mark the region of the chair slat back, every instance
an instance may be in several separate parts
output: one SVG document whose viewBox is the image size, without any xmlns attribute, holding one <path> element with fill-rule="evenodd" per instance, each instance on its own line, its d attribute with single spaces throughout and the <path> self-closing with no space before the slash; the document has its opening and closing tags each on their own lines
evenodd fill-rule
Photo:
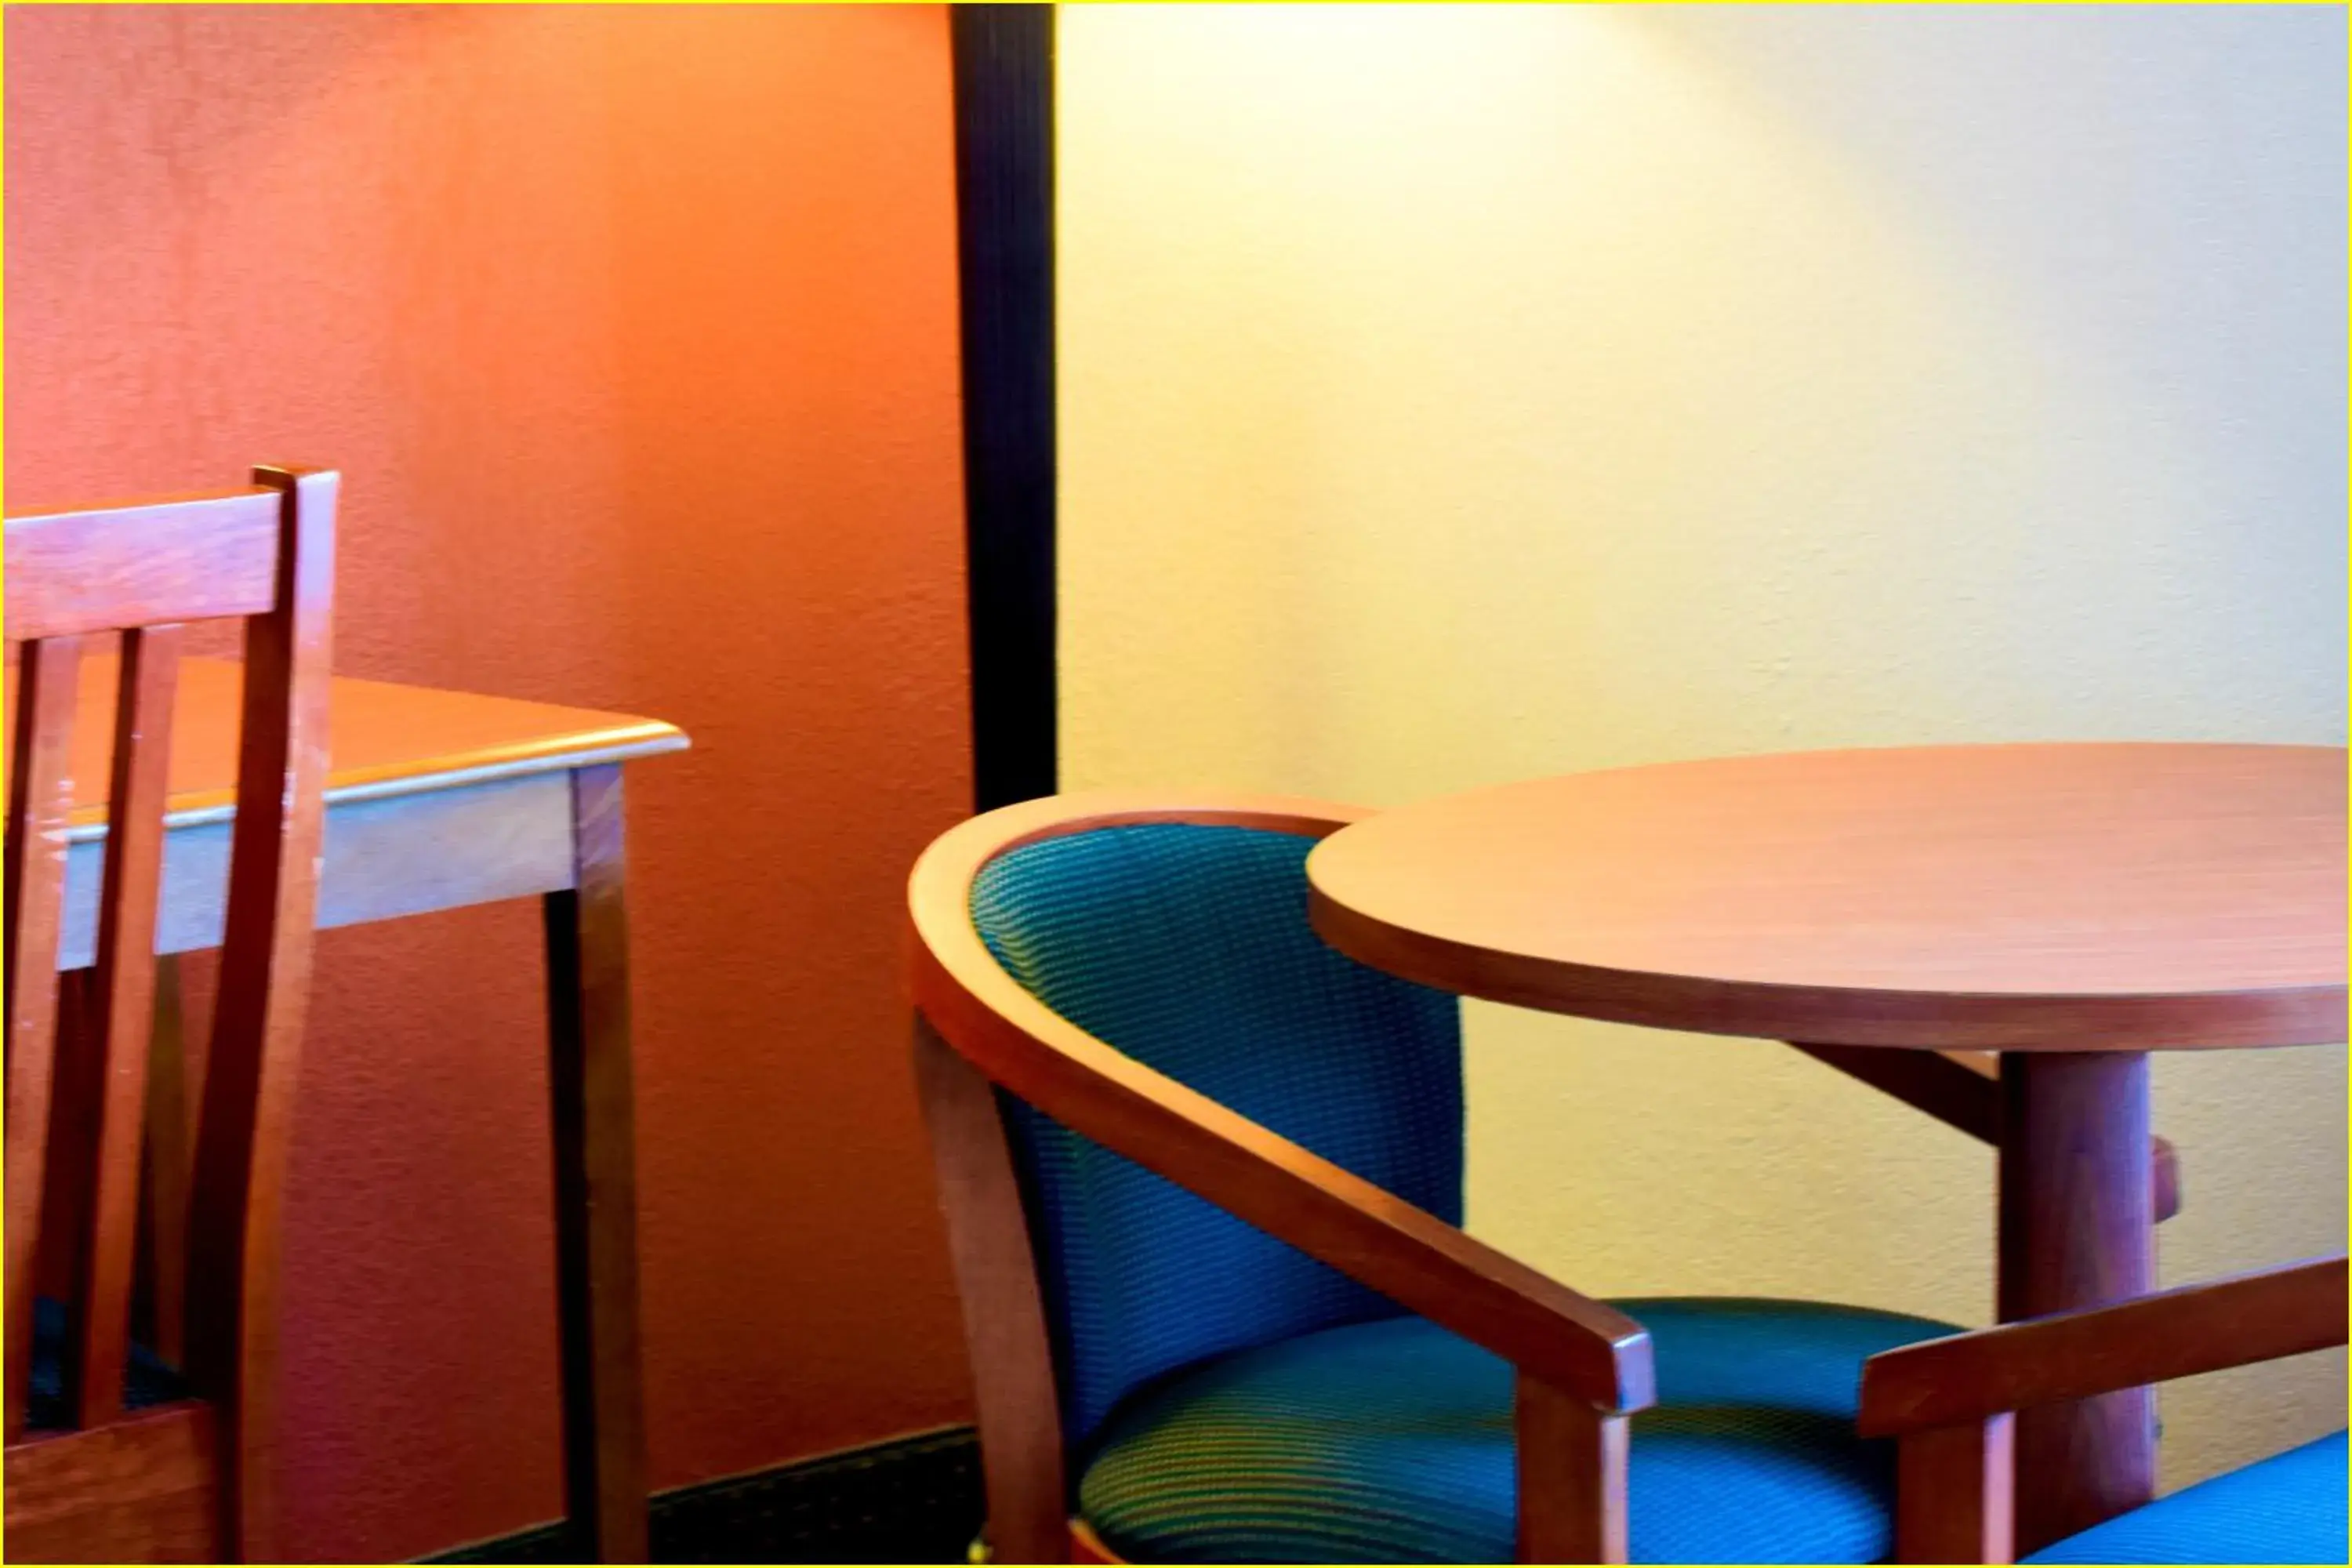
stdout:
<svg viewBox="0 0 2352 1568">
<path fill-rule="evenodd" d="M 9 755 L 10 784 L 5 845 L 6 993 L 5 1063 L 5 1436 L 13 1441 L 26 1423 L 33 1354 L 36 1262 L 43 1198 L 58 1006 L 58 954 L 68 820 L 72 805 L 71 757 L 81 649 L 79 637 L 26 643 L 20 657 L 18 702 Z"/>
<path fill-rule="evenodd" d="M 71 1215 L 71 1236 L 47 1239 L 71 1258 L 63 1405 L 69 1425 L 100 1426 L 123 1415 L 156 979 L 155 946 L 174 702 L 185 620 L 245 618 L 245 695 L 220 987 L 190 1184 L 185 1378 L 196 1394 L 220 1406 L 228 1545 L 241 1556 L 267 1555 L 275 1513 L 267 1458 L 274 1425 L 277 1239 L 294 1067 L 307 989 L 323 811 L 336 474 L 265 467 L 250 490 L 7 518 L 5 635 L 23 644 L 10 763 L 6 858 L 6 1429 L 12 1442 L 28 1426 L 42 1216 Z M 58 1051 L 58 932 L 75 786 L 70 762 L 79 692 L 77 665 L 92 633 L 121 632 L 89 1037 L 65 1061 Z M 93 1114 L 86 1157 L 62 1161 L 49 1145 L 59 1078 L 72 1071 Z M 88 1185 L 61 1201 L 44 1205 L 44 1182 L 71 1178 Z"/>
<path fill-rule="evenodd" d="M 89 1197 L 77 1247 L 79 1352 L 69 1359 L 78 1426 L 100 1426 L 121 1413 L 129 1342 L 129 1320 L 147 1076 L 154 1017 L 155 942 L 172 712 L 178 674 L 183 629 L 169 625 L 129 630 L 122 637 L 110 786 L 110 829 L 103 868 L 91 1032 L 102 1068 L 93 1096 L 100 1112 Z"/>
<path fill-rule="evenodd" d="M 23 642 L 150 625 L 265 614 L 275 606 L 281 500 L 278 489 L 258 486 L 231 492 L 15 515 L 6 520 L 5 624 L 8 639 Z"/>
</svg>

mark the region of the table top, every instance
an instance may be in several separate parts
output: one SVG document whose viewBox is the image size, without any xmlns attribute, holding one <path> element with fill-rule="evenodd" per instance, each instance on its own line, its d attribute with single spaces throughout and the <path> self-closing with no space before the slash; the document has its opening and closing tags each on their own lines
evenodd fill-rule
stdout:
<svg viewBox="0 0 2352 1568">
<path fill-rule="evenodd" d="M 1828 1043 L 1933 1048 L 2099 1050 L 2329 1043 L 2346 1039 L 2347 754 L 2343 748 L 2143 742 L 1996 745 L 1790 753 L 1621 769 L 1504 785 L 1405 806 L 1350 826 L 1319 844 L 1307 861 L 1312 919 L 1328 942 L 1363 963 L 1449 991 L 1579 1015 L 1677 1029 Z"/>
<path fill-rule="evenodd" d="M 496 778 L 635 758 L 685 748 L 688 738 L 673 725 L 638 717 L 477 694 L 336 677 L 330 687 L 328 803 L 414 794 Z M 172 739 L 167 822 L 184 827 L 232 816 L 243 666 L 230 659 L 184 659 Z M 103 831 L 117 663 L 111 656 L 83 660 L 74 742 L 76 836 Z M 12 718 L 16 693 L 11 669 L 5 706 Z"/>
</svg>

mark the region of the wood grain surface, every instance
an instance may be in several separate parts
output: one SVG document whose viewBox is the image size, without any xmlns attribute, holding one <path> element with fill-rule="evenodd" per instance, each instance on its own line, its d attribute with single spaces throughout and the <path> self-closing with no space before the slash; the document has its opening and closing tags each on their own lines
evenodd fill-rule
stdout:
<svg viewBox="0 0 2352 1568">
<path fill-rule="evenodd" d="M 987 1079 L 955 1052 L 919 1013 L 914 1021 L 912 1052 L 916 1082 L 929 1138 L 962 1315 L 983 1447 L 987 1534 L 996 1562 L 1027 1563 L 1087 1560 L 1077 1553 L 1066 1516 L 1068 1494 L 1057 1383 L 1035 1257 L 997 1094 Z"/>
<path fill-rule="evenodd" d="M 551 770 L 593 761 L 614 761 L 683 749 L 688 740 L 675 726 L 656 720 L 494 696 L 338 677 L 330 682 L 328 804 L 449 784 L 509 773 Z M 182 666 L 168 777 L 169 820 L 174 827 L 227 815 L 233 804 L 243 666 L 229 659 L 189 658 Z M 92 656 L 83 661 L 73 758 L 74 823 L 82 835 L 102 834 L 108 784 L 108 750 L 118 676 L 113 658 Z M 7 710 L 14 713 L 16 680 L 11 669 L 6 689 Z"/>
<path fill-rule="evenodd" d="M 1516 1378 L 1514 1416 L 1517 1480 L 1516 1561 L 1525 1563 L 1621 1563 L 1628 1561 L 1630 1416 L 1599 1409 L 1575 1395 L 1558 1391 L 1522 1373 Z"/>
<path fill-rule="evenodd" d="M 2015 1470 L 2012 1415 L 2001 1413 L 1972 1423 L 1905 1434 L 1898 1447 L 1895 1535 L 1897 1561 L 1907 1563 L 2007 1563 L 2014 1558 L 2013 1502 Z"/>
<path fill-rule="evenodd" d="M 2174 1288 L 2104 1306 L 2053 1314 L 1902 1346 L 1870 1358 L 1863 1376 L 1860 1428 L 1865 1436 L 1888 1436 L 1971 1422 L 2057 1400 L 2072 1400 L 2340 1345 L 2347 1340 L 2347 1258 L 2337 1254 Z"/>
<path fill-rule="evenodd" d="M 912 989 L 917 1009 L 945 1042 L 994 1083 L 1058 1121 L 1514 1363 L 1555 1389 L 1619 1413 L 1644 1408 L 1655 1399 L 1650 1339 L 1639 1324 L 1611 1306 L 1576 1291 L 1121 1052 L 1045 1006 L 995 961 L 970 917 L 971 880 L 986 863 L 1011 847 L 1043 837 L 1122 823 L 1174 821 L 1239 825 L 1318 837 L 1357 815 L 1351 808 L 1268 796 L 1189 800 L 1108 793 L 1044 798 L 979 816 L 933 841 L 909 876 Z"/>
<path fill-rule="evenodd" d="M 8 880 L 10 985 L 8 1160 L 10 1217 L 8 1552 L 18 1560 L 277 1560 L 279 1235 L 297 1054 L 307 996 L 322 824 L 339 475 L 266 465 L 253 472 L 258 492 L 8 520 L 10 631 L 22 637 L 26 699 L 12 730 Z M 181 675 L 179 617 L 214 615 L 245 609 L 244 661 L 220 723 L 235 823 L 227 864 L 221 978 L 187 1194 L 184 1373 L 202 1404 L 127 1415 L 122 1407 L 152 1027 L 166 800 Z M 76 1432 L 22 1440 L 34 1235 L 53 1215 L 64 1219 L 70 1347 L 64 1370 Z M 92 797 L 111 819 L 96 912 L 96 973 L 55 974 L 73 804 Z M 74 1134 L 44 1150 L 48 1118 L 27 1113 L 49 1075 L 56 1019 L 30 1004 L 69 988 L 85 999 L 73 1071 Z M 75 674 L 84 632 L 120 630 L 121 657 Z M 64 1202 L 43 1203 L 45 1174 Z"/>
<path fill-rule="evenodd" d="M 275 601 L 279 498 L 269 487 L 63 510 L 13 513 L 8 517 L 5 614 L 6 637 L 13 641 L 265 612 Z"/>
<path fill-rule="evenodd" d="M 75 708 L 70 707 L 80 639 L 62 637 L 27 646 L 24 657 L 29 700 L 10 716 L 11 774 L 5 842 L 6 992 L 5 1038 L 5 1434 L 12 1443 L 25 1428 L 34 1328 L 37 1242 L 43 1215 L 52 1095 L 55 1087 L 59 992 L 55 977 L 62 907 Z"/>
<path fill-rule="evenodd" d="M 1899 1438 L 1897 1560 L 1906 1563 L 2006 1563 L 2048 1541 L 2052 1528 L 2080 1529 L 2098 1519 L 2044 1514 L 2037 1528 L 2028 1517 L 2050 1461 L 2032 1462 L 2012 1446 L 2012 1429 L 2035 1414 L 2143 1392 L 2141 1385 L 2342 1345 L 2347 1338 L 2347 1260 L 2340 1254 L 1903 1346 L 1871 1357 L 1864 1364 L 1858 1426 L 1864 1436 Z M 2097 1494 L 2071 1490 L 2071 1479 L 2053 1495 L 2075 1508 Z"/>
<path fill-rule="evenodd" d="M 121 692 L 115 714 L 111 795 L 119 803 L 103 867 L 91 1036 L 99 1075 L 90 1193 L 83 1232 L 77 1239 L 81 1345 L 74 1363 L 78 1425 L 98 1426 L 121 1415 L 130 1316 L 151 1047 L 155 1016 L 156 927 L 160 882 L 166 761 L 180 657 L 180 627 L 165 626 L 130 631 L 122 637 Z"/>
<path fill-rule="evenodd" d="M 1389 811 L 1331 837 L 1309 858 L 1313 921 L 1328 942 L 1364 963 L 1432 985 L 1495 1000 L 1659 1027 L 1863 1046 L 2019 1050 L 2276 1046 L 2346 1038 L 2346 753 L 2343 748 L 2141 742 L 1965 746 L 1768 755 L 1615 770 L 1498 786 Z"/>
<path fill-rule="evenodd" d="M 1621 1561 L 1624 1552 L 1626 1415 L 1654 1402 L 1655 1376 L 1648 1332 L 1616 1309 L 1583 1296 L 1118 1051 L 1045 1006 L 996 963 L 971 919 L 971 882 L 987 862 L 1020 843 L 1144 821 L 1234 825 L 1317 838 L 1364 815 L 1354 808 L 1286 798 L 1108 793 L 1038 799 L 980 816 L 934 840 L 909 877 L 915 1055 L 975 1368 L 992 1541 L 999 1561 L 1117 1561 L 1087 1530 L 1062 1521 L 1068 1503 L 1057 1400 L 1033 1254 L 995 1096 L 999 1089 L 1514 1363 L 1518 1376 L 1523 1558 Z"/>
<path fill-rule="evenodd" d="M 646 1562 L 648 1525 L 637 1270 L 635 1148 L 626 900 L 625 791 L 618 763 L 579 769 L 571 776 L 575 868 L 572 887 L 542 900 L 551 1022 L 550 1078 L 556 1218 L 558 1314 L 562 1378 L 565 1492 L 573 1547 L 593 1562 Z"/>
<path fill-rule="evenodd" d="M 2000 1319 L 2012 1321 L 2139 1297 L 2156 1288 L 2154 1194 L 2144 1154 L 2150 1139 L 2150 1068 L 2145 1053 L 2110 1052 L 2012 1052 L 2002 1058 L 2002 1133 L 1998 1155 L 1997 1309 Z M 2017 1549 L 2029 1552 L 2154 1499 L 2158 1437 L 2152 1390 L 2128 1387 L 2081 1401 L 2037 1406 L 2020 1415 L 2015 1427 Z"/>
</svg>

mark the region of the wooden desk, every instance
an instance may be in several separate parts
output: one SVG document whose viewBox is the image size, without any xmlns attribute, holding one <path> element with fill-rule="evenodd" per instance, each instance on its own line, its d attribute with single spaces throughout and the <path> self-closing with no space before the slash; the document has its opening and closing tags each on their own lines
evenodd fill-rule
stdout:
<svg viewBox="0 0 2352 1568">
<path fill-rule="evenodd" d="M 1822 1047 L 2000 1051 L 2000 1317 L 2012 1320 L 2142 1294 L 2153 1288 L 2154 1184 L 2149 1180 L 2148 1049 L 2333 1043 L 2346 1039 L 2346 752 L 2339 748 L 2147 743 L 1948 747 L 1750 757 L 1594 773 L 1473 792 L 1379 815 L 1327 838 L 1308 858 L 1311 918 L 1327 941 L 1360 961 L 1427 984 L 1490 999 L 1670 1029 L 1761 1037 Z M 2031 1552 L 2154 1495 L 2153 1404 L 2144 1390 L 2022 1413 L 2017 1425 L 2018 1551 Z"/>
<path fill-rule="evenodd" d="M 638 1355 L 633 1108 L 627 969 L 622 764 L 688 744 L 673 725 L 627 716 L 355 679 L 334 680 L 318 924 L 329 928 L 523 896 L 541 897 L 546 926 L 567 1504 L 583 1556 L 642 1563 L 647 1557 L 644 1442 Z M 219 945 L 223 930 L 241 666 L 201 658 L 184 664 L 173 742 L 157 951 L 173 953 Z M 60 967 L 92 963 L 115 676 L 112 659 L 89 659 L 85 663 L 75 740 L 76 813 L 68 854 Z"/>
</svg>

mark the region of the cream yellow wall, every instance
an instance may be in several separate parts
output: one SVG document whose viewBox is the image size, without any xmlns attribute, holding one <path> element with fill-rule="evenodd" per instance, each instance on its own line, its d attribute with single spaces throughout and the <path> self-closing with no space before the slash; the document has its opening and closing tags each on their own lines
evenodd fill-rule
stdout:
<svg viewBox="0 0 2352 1568">
<path fill-rule="evenodd" d="M 2345 17 L 2336 8 L 1417 7 L 1063 7 L 1059 106 L 1064 732 L 1066 784 L 1210 784 L 1389 804 L 1510 777 L 1663 759 L 1837 744 L 2121 736 L 2340 742 L 2345 711 Z M 1645 1032 L 1471 1006 L 1471 1226 L 1588 1290 L 1801 1292 L 1982 1322 L 1990 1315 L 1990 1154 L 1773 1045 Z M 2179 1280 L 2338 1247 L 2346 1236 L 2345 1056 L 2339 1047 L 2161 1061 L 2157 1120 L 2182 1149 L 2188 1207 L 2162 1234 L 2163 1275 Z M 2344 1423 L 2343 1361 L 2325 1356 L 2174 1385 L 2165 1394 L 2169 1484 Z"/>
</svg>

